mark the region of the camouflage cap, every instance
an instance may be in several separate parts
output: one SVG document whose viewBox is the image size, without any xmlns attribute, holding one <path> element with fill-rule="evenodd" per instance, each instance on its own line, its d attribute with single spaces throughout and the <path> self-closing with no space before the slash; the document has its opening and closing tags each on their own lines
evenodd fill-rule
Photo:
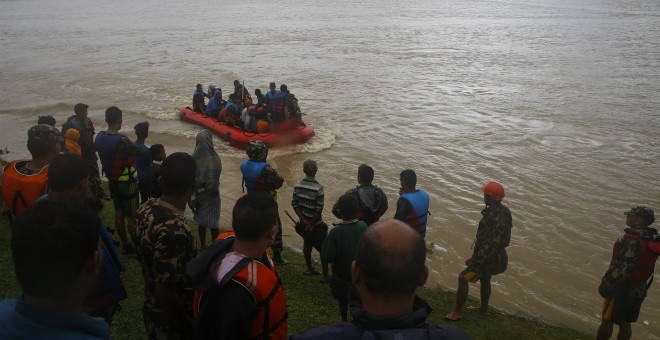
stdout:
<svg viewBox="0 0 660 340">
<path fill-rule="evenodd" d="M 47 144 L 56 143 L 64 143 L 64 138 L 58 129 L 52 126 L 44 124 L 40 124 L 32 127 L 28 130 L 28 143 L 49 143 Z"/>
<path fill-rule="evenodd" d="M 268 147 L 260 140 L 251 140 L 248 144 L 246 148 L 246 152 L 250 160 L 255 161 L 265 161 L 267 157 L 268 151 Z"/>
<path fill-rule="evenodd" d="M 654 212 L 654 211 L 647 207 L 639 206 L 637 206 L 624 213 L 627 216 L 636 216 L 644 218 L 651 223 L 655 221 Z"/>
</svg>

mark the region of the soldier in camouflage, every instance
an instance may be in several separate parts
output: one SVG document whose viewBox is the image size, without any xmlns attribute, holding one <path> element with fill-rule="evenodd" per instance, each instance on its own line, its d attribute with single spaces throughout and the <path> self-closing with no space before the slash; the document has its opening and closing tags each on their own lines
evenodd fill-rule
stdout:
<svg viewBox="0 0 660 340">
<path fill-rule="evenodd" d="M 613 332 L 613 324 L 619 325 L 618 339 L 629 339 L 632 335 L 631 324 L 637 321 L 641 306 L 653 278 L 653 271 L 657 257 L 660 252 L 660 237 L 656 229 L 649 227 L 655 220 L 653 210 L 646 207 L 635 207 L 625 213 L 626 217 L 626 224 L 629 228 L 624 229 L 624 235 L 615 242 L 612 259 L 609 267 L 602 279 L 598 291 L 604 299 L 602 314 L 602 321 L 597 334 L 597 339 L 609 339 Z"/>
<path fill-rule="evenodd" d="M 195 161 L 189 154 L 179 152 L 168 156 L 162 163 L 161 181 L 162 197 L 150 199 L 142 205 L 138 211 L 138 225 L 137 229 L 138 247 L 137 257 L 141 265 L 145 284 L 144 288 L 145 300 L 143 310 L 144 323 L 149 339 L 186 339 L 192 337 L 193 315 L 192 311 L 193 291 L 184 281 L 185 267 L 197 254 L 197 250 L 194 237 L 184 218 L 185 206 L 196 187 L 195 178 L 196 173 Z"/>
<path fill-rule="evenodd" d="M 468 307 L 469 310 L 486 315 L 488 314 L 488 305 L 491 292 L 491 277 L 504 272 L 507 268 L 508 258 L 505 248 L 509 245 L 512 225 L 512 217 L 509 209 L 500 202 L 504 196 L 504 187 L 499 183 L 492 181 L 482 187 L 486 208 L 481 211 L 482 218 L 479 223 L 476 238 L 473 247 L 473 255 L 465 261 L 467 267 L 459 274 L 456 305 L 453 311 L 444 317 L 450 321 L 459 321 L 462 317 L 460 312 L 468 296 L 469 287 L 468 282 L 475 282 L 480 281 L 480 306 Z"/>
</svg>

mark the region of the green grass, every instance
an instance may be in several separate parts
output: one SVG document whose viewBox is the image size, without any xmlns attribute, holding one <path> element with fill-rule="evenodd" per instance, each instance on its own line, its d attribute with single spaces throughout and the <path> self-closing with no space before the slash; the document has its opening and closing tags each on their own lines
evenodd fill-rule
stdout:
<svg viewBox="0 0 660 340">
<path fill-rule="evenodd" d="M 319 283 L 319 276 L 306 276 L 301 273 L 306 269 L 302 255 L 286 249 L 282 255 L 290 262 L 279 268 L 287 296 L 289 317 L 289 334 L 298 334 L 312 328 L 335 323 L 341 320 L 336 300 L 332 298 L 328 286 Z M 532 320 L 506 314 L 492 309 L 489 317 L 484 317 L 468 312 L 463 313 L 464 320 L 451 324 L 462 329 L 473 339 L 589 339 L 594 337 L 571 329 L 552 326 L 537 320 Z M 122 310 L 116 314 L 112 327 L 113 339 L 144 339 L 146 336 L 142 322 L 143 282 L 139 264 L 134 256 L 124 256 L 127 270 L 121 277 L 129 293 L 129 298 L 122 303 Z M 0 278 L 0 298 L 14 298 L 20 295 L 20 290 L 16 282 L 9 248 L 10 234 L 6 215 L 0 218 L 0 269 L 3 274 Z M 417 293 L 431 305 L 434 311 L 428 320 L 430 324 L 445 323 L 443 316 L 453 308 L 456 294 L 435 288 L 421 288 Z M 102 212 L 102 219 L 108 225 L 112 225 L 113 218 L 112 203 L 106 200 L 106 206 Z M 190 227 L 197 229 L 192 222 Z"/>
</svg>

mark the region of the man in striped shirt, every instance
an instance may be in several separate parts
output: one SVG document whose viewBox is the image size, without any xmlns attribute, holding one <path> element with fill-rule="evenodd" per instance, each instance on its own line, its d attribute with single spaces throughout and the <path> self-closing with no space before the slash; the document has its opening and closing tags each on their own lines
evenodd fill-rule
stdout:
<svg viewBox="0 0 660 340">
<path fill-rule="evenodd" d="M 303 164 L 303 170 L 306 176 L 295 186 L 291 204 L 293 208 L 300 220 L 295 227 L 297 233 L 302 236 L 304 243 L 303 252 L 308 270 L 303 273 L 306 275 L 316 275 L 321 274 L 312 266 L 311 255 L 313 247 L 320 253 L 327 234 L 328 227 L 322 220 L 322 212 L 324 204 L 324 188 L 315 178 L 318 169 L 315 160 L 306 160 Z M 323 278 L 327 279 L 328 275 L 327 267 L 327 263 L 322 263 Z"/>
</svg>

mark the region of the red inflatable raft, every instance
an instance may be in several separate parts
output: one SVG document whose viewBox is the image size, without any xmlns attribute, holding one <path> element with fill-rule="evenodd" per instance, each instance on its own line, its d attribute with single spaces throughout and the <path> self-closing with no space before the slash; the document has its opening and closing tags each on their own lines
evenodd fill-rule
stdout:
<svg viewBox="0 0 660 340">
<path fill-rule="evenodd" d="M 301 122 L 293 125 L 287 124 L 286 129 L 282 125 L 275 128 L 273 132 L 259 134 L 246 131 L 233 126 L 228 125 L 204 114 L 198 112 L 194 112 L 190 107 L 181 107 L 179 114 L 180 120 L 202 126 L 228 142 L 233 146 L 244 149 L 250 140 L 262 140 L 268 147 L 296 144 L 301 144 L 306 142 L 316 134 L 313 128 Z"/>
</svg>

